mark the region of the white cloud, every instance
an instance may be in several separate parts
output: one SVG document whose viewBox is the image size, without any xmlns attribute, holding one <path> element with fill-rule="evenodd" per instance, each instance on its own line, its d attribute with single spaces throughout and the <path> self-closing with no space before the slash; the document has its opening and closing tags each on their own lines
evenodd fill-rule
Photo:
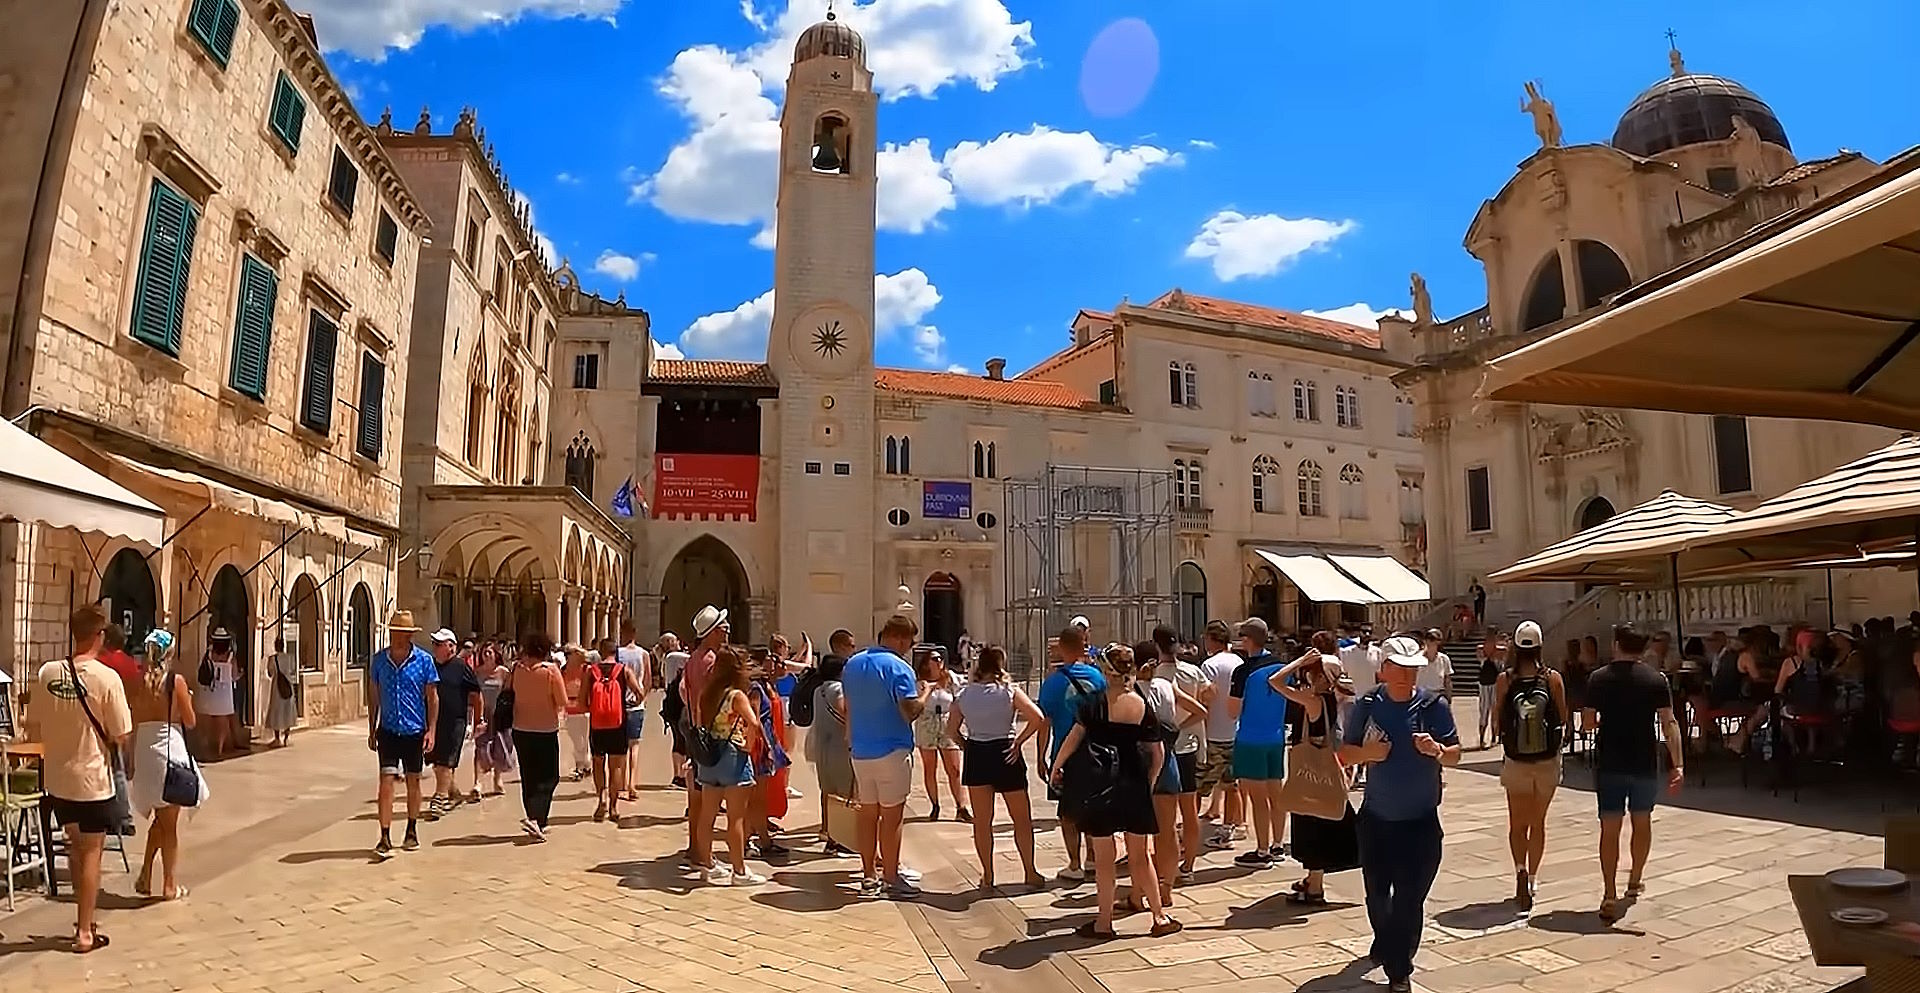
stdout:
<svg viewBox="0 0 1920 993">
<path fill-rule="evenodd" d="M 926 366 L 937 367 L 946 361 L 945 351 L 946 341 L 943 334 L 933 325 L 921 325 L 914 328 L 911 340 L 916 358 Z"/>
<path fill-rule="evenodd" d="M 1311 310 L 1303 311 L 1305 315 L 1342 322 L 1372 329 L 1378 329 L 1378 321 L 1385 316 L 1401 314 L 1400 310 L 1392 308 L 1384 309 L 1376 309 L 1362 301 L 1344 306 L 1322 311 Z"/>
<path fill-rule="evenodd" d="M 764 31 L 768 29 L 768 23 L 765 15 L 759 12 L 755 5 L 753 0 L 740 0 L 740 11 L 744 19 L 755 28 Z"/>
<path fill-rule="evenodd" d="M 637 277 L 643 261 L 652 261 L 651 254 L 644 254 L 638 258 L 607 249 L 600 254 L 593 265 L 593 271 L 622 283 L 630 282 Z"/>
<path fill-rule="evenodd" d="M 866 48 L 867 63 L 874 76 L 874 90 L 888 102 L 910 96 L 929 96 L 945 86 L 967 81 L 982 90 L 992 91 L 1001 77 L 1027 66 L 1033 43 L 1031 22 L 1014 20 L 1003 0 L 871 0 L 865 3 L 843 5 L 836 14 L 861 34 Z M 796 40 L 804 30 L 821 19 L 823 9 L 818 0 L 789 0 L 783 13 L 772 22 L 770 37 L 746 51 L 745 58 L 775 93 L 784 87 Z"/>
<path fill-rule="evenodd" d="M 652 341 L 652 357 L 657 359 L 678 360 L 686 357 L 679 347 L 673 344 Z"/>
<path fill-rule="evenodd" d="M 887 144 L 878 151 L 876 219 L 879 229 L 914 234 L 920 234 L 942 213 L 956 205 L 954 185 L 932 153 L 928 138 L 918 138 L 904 145 Z"/>
<path fill-rule="evenodd" d="M 1191 139 L 1189 142 L 1190 147 L 1202 150 L 1212 150 L 1217 148 L 1217 144 L 1212 141 L 1204 139 Z"/>
<path fill-rule="evenodd" d="M 945 371 L 949 373 L 960 374 L 971 374 L 972 370 L 965 365 L 960 363 L 953 363 L 948 366 Z"/>
<path fill-rule="evenodd" d="M 580 185 L 582 181 L 580 178 L 569 172 L 562 171 L 555 176 L 555 181 L 563 185 Z"/>
<path fill-rule="evenodd" d="M 440 25 L 459 31 L 509 23 L 522 17 L 575 18 L 603 18 L 610 21 L 626 0 L 378 0 L 303 0 L 295 6 L 312 15 L 321 44 L 326 50 L 344 50 L 359 57 L 378 61 L 388 49 L 406 50 L 418 43 L 427 28 Z"/>
<path fill-rule="evenodd" d="M 1215 276 L 1222 281 L 1271 276 L 1304 254 L 1324 248 L 1357 227 L 1351 220 L 1333 221 L 1314 218 L 1290 219 L 1273 214 L 1247 215 L 1229 209 L 1220 211 L 1206 220 L 1184 253 L 1187 259 L 1210 259 Z"/>
<path fill-rule="evenodd" d="M 684 352 L 701 358 L 763 359 L 774 309 L 774 294 L 771 290 L 728 311 L 712 313 L 697 318 L 681 335 L 678 343 Z M 874 278 L 876 338 L 887 338 L 904 328 L 914 328 L 912 340 L 918 350 L 930 331 L 937 350 L 944 347 L 944 338 L 934 329 L 920 325 L 921 320 L 937 306 L 942 297 L 925 273 L 915 267 L 892 274 L 877 274 Z"/>
<path fill-rule="evenodd" d="M 1103 143 L 1090 132 L 1064 132 L 1036 124 L 1026 133 L 1005 133 L 985 143 L 964 141 L 947 152 L 942 161 L 957 190 L 967 199 L 987 204 L 1017 203 L 1024 205 L 1050 202 L 1071 190 L 1085 186 L 1100 196 L 1112 196 L 1130 191 L 1148 168 L 1182 163 L 1182 156 L 1150 144 L 1123 148 Z"/>
</svg>

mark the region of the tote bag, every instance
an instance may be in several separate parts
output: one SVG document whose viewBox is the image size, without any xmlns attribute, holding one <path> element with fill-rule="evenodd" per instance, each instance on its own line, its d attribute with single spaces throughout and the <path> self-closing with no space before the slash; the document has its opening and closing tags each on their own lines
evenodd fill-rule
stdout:
<svg viewBox="0 0 1920 993">
<path fill-rule="evenodd" d="M 1345 771 L 1339 761 L 1333 743 L 1328 736 L 1303 735 L 1302 740 L 1288 747 L 1286 777 L 1283 785 L 1280 802 L 1290 812 L 1324 820 L 1339 821 L 1345 816 L 1348 802 L 1348 784 Z"/>
</svg>

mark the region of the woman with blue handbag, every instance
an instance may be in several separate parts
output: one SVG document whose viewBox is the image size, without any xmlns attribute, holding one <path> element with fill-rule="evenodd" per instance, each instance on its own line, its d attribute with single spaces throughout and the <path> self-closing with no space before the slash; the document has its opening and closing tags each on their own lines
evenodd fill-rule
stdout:
<svg viewBox="0 0 1920 993">
<path fill-rule="evenodd" d="M 157 630 L 148 634 L 146 663 L 140 682 L 128 684 L 129 707 L 135 722 L 130 773 L 129 796 L 134 814 L 151 818 L 142 866 L 134 886 L 138 894 L 173 901 L 187 895 L 186 888 L 176 882 L 179 858 L 179 823 L 182 810 L 196 810 L 209 794 L 206 783 L 188 748 L 186 732 L 197 724 L 190 681 L 172 666 L 173 638 L 168 632 Z M 160 862 L 164 880 L 157 895 L 151 886 L 156 857 Z"/>
</svg>

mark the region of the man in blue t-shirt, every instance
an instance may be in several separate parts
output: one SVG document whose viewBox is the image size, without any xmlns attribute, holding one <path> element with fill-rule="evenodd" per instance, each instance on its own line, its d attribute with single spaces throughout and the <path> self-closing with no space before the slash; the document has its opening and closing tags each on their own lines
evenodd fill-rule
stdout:
<svg viewBox="0 0 1920 993">
<path fill-rule="evenodd" d="M 388 620 L 389 646 L 369 658 L 368 675 L 374 690 L 369 699 L 369 749 L 377 752 L 380 770 L 377 811 L 381 834 L 373 854 L 383 860 L 393 855 L 390 833 L 395 782 L 404 774 L 408 793 L 408 821 L 402 848 L 410 852 L 418 848 L 417 825 L 422 799 L 420 778 L 426 753 L 432 749 L 438 715 L 437 668 L 431 655 L 413 643 L 413 634 L 419 630 L 410 611 L 395 611 Z"/>
<path fill-rule="evenodd" d="M 1066 738 L 1075 725 L 1082 700 L 1106 692 L 1107 680 L 1099 668 L 1089 663 L 1084 619 L 1076 617 L 1059 635 L 1052 648 L 1053 670 L 1041 684 L 1037 704 L 1049 723 L 1051 738 L 1042 763 L 1043 776 L 1049 783 L 1049 796 L 1056 801 L 1061 798 L 1051 785 L 1052 764 Z M 1086 874 L 1083 868 L 1081 835 L 1072 818 L 1062 811 L 1057 818 L 1066 848 L 1068 864 L 1058 875 L 1059 879 L 1070 882 L 1084 881 Z"/>
<path fill-rule="evenodd" d="M 1382 966 L 1392 991 L 1410 991 L 1414 952 L 1419 948 L 1426 898 L 1437 875 L 1442 853 L 1442 828 L 1437 814 L 1441 799 L 1441 767 L 1457 765 L 1462 751 L 1450 706 L 1434 692 L 1416 687 L 1419 671 L 1429 663 L 1419 640 L 1402 636 L 1383 642 L 1378 687 L 1357 700 L 1339 752 L 1344 765 L 1370 765 L 1357 828 L 1368 914 L 1375 936 L 1369 957 Z"/>
<path fill-rule="evenodd" d="M 878 895 L 885 887 L 898 897 L 917 894 L 918 885 L 900 873 L 899 858 L 904 807 L 910 791 L 914 745 L 913 722 L 924 710 L 932 685 L 921 681 L 906 660 L 919 634 L 916 622 L 902 615 L 893 615 L 880 630 L 878 644 L 847 659 L 841 679 L 859 805 L 858 816 L 863 895 Z"/>
<path fill-rule="evenodd" d="M 1232 770 L 1252 819 L 1255 847 L 1234 859 L 1237 865 L 1263 869 L 1284 855 L 1285 809 L 1279 802 L 1285 775 L 1287 720 L 1287 699 L 1269 683 L 1273 675 L 1280 671 L 1286 660 L 1268 650 L 1271 635 L 1265 620 L 1252 616 L 1238 626 L 1237 633 L 1245 660 L 1231 678 L 1228 711 L 1238 720 L 1232 753 Z"/>
</svg>

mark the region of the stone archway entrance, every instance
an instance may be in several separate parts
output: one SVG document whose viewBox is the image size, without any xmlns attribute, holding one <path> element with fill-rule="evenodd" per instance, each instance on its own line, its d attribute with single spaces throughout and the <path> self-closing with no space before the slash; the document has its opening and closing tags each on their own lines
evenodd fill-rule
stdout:
<svg viewBox="0 0 1920 993">
<path fill-rule="evenodd" d="M 753 636 L 748 606 L 749 588 L 746 572 L 738 557 L 725 543 L 710 535 L 702 535 L 683 548 L 668 566 L 661 588 L 660 630 L 674 632 L 688 642 L 692 641 L 691 620 L 708 603 L 728 610 L 732 642 L 749 645 Z"/>
<path fill-rule="evenodd" d="M 371 593 L 365 582 L 356 585 L 349 600 L 347 662 L 348 668 L 362 668 L 368 665 L 373 649 L 374 606 Z"/>
<path fill-rule="evenodd" d="M 211 628 L 225 628 L 232 638 L 236 671 L 235 710 L 244 726 L 255 725 L 253 674 L 250 661 L 254 658 L 254 632 L 253 614 L 245 581 L 236 566 L 226 565 L 218 571 L 209 590 L 208 614 Z"/>
<path fill-rule="evenodd" d="M 961 633 L 965 630 L 963 589 L 957 578 L 946 572 L 934 572 L 925 582 L 922 593 L 922 610 L 924 626 L 921 636 L 923 642 L 940 645 L 946 648 L 950 664 L 964 668 L 965 663 L 958 658 L 958 644 Z"/>
<path fill-rule="evenodd" d="M 157 606 L 157 599 L 154 576 L 144 555 L 133 548 L 123 548 L 111 559 L 103 575 L 99 599 L 107 608 L 109 621 L 124 626 L 128 651 L 143 653 L 145 637 L 154 628 Z"/>
<path fill-rule="evenodd" d="M 1575 528 L 1576 533 L 1590 529 L 1606 522 L 1616 515 L 1616 510 L 1608 499 L 1596 495 L 1581 508 Z"/>
<path fill-rule="evenodd" d="M 1175 583 L 1178 604 L 1176 624 L 1182 638 L 1197 643 L 1201 640 L 1207 621 L 1207 594 L 1205 573 L 1197 563 L 1190 561 L 1181 564 L 1176 572 Z"/>
</svg>

